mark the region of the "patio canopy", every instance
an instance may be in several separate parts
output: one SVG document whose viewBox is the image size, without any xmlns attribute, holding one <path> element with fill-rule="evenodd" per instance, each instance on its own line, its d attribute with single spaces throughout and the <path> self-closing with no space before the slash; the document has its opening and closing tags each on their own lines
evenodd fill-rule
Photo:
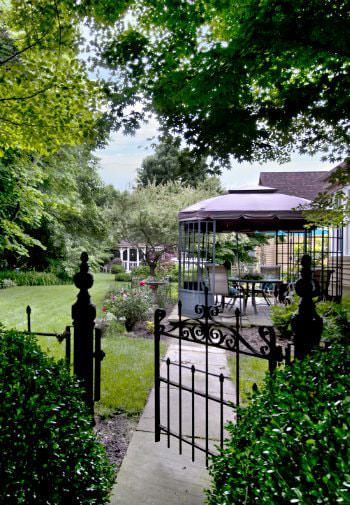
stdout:
<svg viewBox="0 0 350 505">
<path fill-rule="evenodd" d="M 294 210 L 301 205 L 309 205 L 310 201 L 299 197 L 282 194 L 273 188 L 259 186 L 257 187 L 246 187 L 229 190 L 227 194 L 222 195 L 201 201 L 180 211 L 178 217 L 180 222 L 193 221 L 203 221 L 212 220 L 216 222 L 216 232 L 240 231 L 262 231 L 285 230 L 295 231 L 302 230 L 306 221 L 300 210 Z"/>
</svg>

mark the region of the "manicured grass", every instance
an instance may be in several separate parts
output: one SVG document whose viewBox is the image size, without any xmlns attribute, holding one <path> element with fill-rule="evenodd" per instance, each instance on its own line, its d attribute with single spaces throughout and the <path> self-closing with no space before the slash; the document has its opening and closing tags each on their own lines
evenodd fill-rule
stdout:
<svg viewBox="0 0 350 505">
<path fill-rule="evenodd" d="M 32 310 L 31 317 L 31 327 L 32 331 L 43 332 L 63 332 L 66 326 L 72 324 L 71 313 L 71 305 L 75 303 L 78 290 L 73 284 L 71 285 L 37 286 L 23 286 L 5 289 L 0 289 L 0 322 L 7 328 L 15 328 L 21 330 L 27 330 L 27 322 L 26 308 L 29 304 Z M 92 303 L 95 303 L 97 310 L 97 317 L 101 317 L 101 310 L 104 298 L 107 291 L 111 285 L 115 285 L 114 276 L 109 274 L 98 273 L 94 275 L 94 284 L 90 291 Z M 38 336 L 38 341 L 45 352 L 57 358 L 63 358 L 65 352 L 64 343 L 59 344 L 54 337 Z"/>
<path fill-rule="evenodd" d="M 268 370 L 268 361 L 260 358 L 253 357 L 242 355 L 240 355 L 240 363 L 239 367 L 240 371 L 240 399 L 242 405 L 246 405 L 252 393 L 253 384 L 255 384 L 259 387 L 263 382 L 265 375 Z M 228 362 L 231 372 L 233 382 L 235 385 L 236 377 L 236 359 L 233 355 L 228 357 Z"/>
<path fill-rule="evenodd" d="M 26 308 L 29 304 L 32 310 L 31 318 L 33 331 L 46 332 L 60 332 L 64 330 L 65 326 L 72 323 L 71 316 L 71 306 L 75 302 L 78 291 L 74 285 L 56 285 L 54 286 L 24 286 L 5 289 L 0 289 L 0 321 L 6 328 L 16 328 L 22 330 L 27 329 L 27 323 Z M 102 303 L 106 292 L 110 286 L 115 284 L 113 275 L 98 273 L 94 275 L 94 284 L 90 291 L 92 302 L 96 304 L 98 318 L 101 314 Z"/>
<path fill-rule="evenodd" d="M 96 404 L 96 412 L 102 415 L 108 415 L 114 412 L 122 411 L 130 415 L 142 412 L 149 393 L 153 386 L 154 382 L 154 346 L 153 339 L 149 339 L 140 337 L 135 338 L 130 336 L 118 334 L 111 326 L 102 342 L 103 349 L 106 354 L 101 366 L 101 401 Z M 166 345 L 161 341 L 161 355 L 165 353 Z"/>
<path fill-rule="evenodd" d="M 153 340 L 140 337 L 136 338 L 127 335 L 122 324 L 110 328 L 102 341 L 102 348 L 106 354 L 101 366 L 101 401 L 96 404 L 96 412 L 101 415 L 107 415 L 115 412 L 122 411 L 132 415 L 142 411 L 150 390 L 153 386 L 154 376 L 154 347 Z M 71 325 L 71 305 L 76 301 L 77 289 L 72 285 L 63 285 L 59 286 L 48 286 L 18 287 L 0 290 L 0 321 L 7 328 L 27 329 L 26 307 L 29 303 L 32 309 L 32 331 L 55 332 L 62 332 L 66 325 Z M 97 317 L 101 317 L 101 310 L 106 293 L 111 286 L 115 286 L 114 276 L 109 274 L 94 274 L 95 283 L 90 291 L 91 297 L 97 308 Z M 38 340 L 43 350 L 56 358 L 63 358 L 65 351 L 64 343 L 59 344 L 55 338 L 39 336 Z M 165 353 L 165 345 L 161 342 L 161 352 Z M 121 287 L 126 283 L 116 283 Z"/>
<path fill-rule="evenodd" d="M 342 298 L 342 303 L 346 309 L 349 315 L 350 315 L 350 295 L 347 295 Z"/>
</svg>

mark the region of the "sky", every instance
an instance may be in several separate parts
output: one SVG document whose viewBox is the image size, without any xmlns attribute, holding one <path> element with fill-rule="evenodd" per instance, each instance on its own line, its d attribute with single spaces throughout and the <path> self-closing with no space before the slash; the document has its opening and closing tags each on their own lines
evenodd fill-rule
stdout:
<svg viewBox="0 0 350 505">
<path fill-rule="evenodd" d="M 100 174 L 106 184 L 112 184 L 116 189 L 123 190 L 131 190 L 136 178 L 137 169 L 141 167 L 142 159 L 153 153 L 154 149 L 150 145 L 154 142 L 157 134 L 157 124 L 156 119 L 151 119 L 149 123 L 142 126 L 134 136 L 127 136 L 120 133 L 114 133 L 111 138 L 109 145 L 103 150 L 96 151 L 96 154 L 100 160 L 101 170 Z M 231 170 L 224 170 L 221 178 L 222 186 L 227 189 L 237 186 L 248 185 L 257 185 L 260 171 L 302 171 L 329 170 L 334 167 L 328 162 L 321 162 L 320 157 L 312 157 L 295 155 L 290 162 L 282 165 L 272 162 L 261 165 L 257 163 L 253 164 L 245 163 L 240 164 L 236 163 L 232 164 Z"/>
</svg>

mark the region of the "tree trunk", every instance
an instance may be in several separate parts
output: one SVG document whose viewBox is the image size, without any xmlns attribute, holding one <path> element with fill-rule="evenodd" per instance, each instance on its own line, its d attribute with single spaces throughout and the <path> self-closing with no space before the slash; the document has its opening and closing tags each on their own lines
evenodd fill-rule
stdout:
<svg viewBox="0 0 350 505">
<path fill-rule="evenodd" d="M 155 272 L 157 264 L 152 262 L 153 263 L 149 263 L 150 270 L 150 274 L 151 276 L 155 276 Z"/>
</svg>

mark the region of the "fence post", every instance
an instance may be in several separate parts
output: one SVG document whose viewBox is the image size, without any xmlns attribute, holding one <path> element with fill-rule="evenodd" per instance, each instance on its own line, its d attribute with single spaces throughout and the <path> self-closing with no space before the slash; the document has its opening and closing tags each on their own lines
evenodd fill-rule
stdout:
<svg viewBox="0 0 350 505">
<path fill-rule="evenodd" d="M 94 386 L 94 400 L 95 402 L 100 400 L 101 386 L 101 362 L 105 356 L 104 350 L 102 352 L 101 345 L 102 331 L 101 327 L 95 326 L 95 350 L 94 355 L 95 363 Z"/>
<path fill-rule="evenodd" d="M 295 358 L 302 359 L 313 350 L 312 349 L 319 344 L 321 336 L 323 323 L 322 318 L 317 314 L 313 298 L 319 294 L 319 287 L 317 282 L 312 280 L 312 273 L 311 268 L 312 260 L 309 255 L 304 255 L 301 260 L 301 278 L 296 282 L 295 291 L 301 298 L 297 314 L 293 316 L 291 323 L 294 334 Z"/>
<path fill-rule="evenodd" d="M 96 311 L 95 305 L 91 303 L 89 291 L 93 284 L 93 278 L 92 274 L 88 272 L 89 268 L 88 261 L 88 253 L 82 252 L 81 259 L 80 272 L 76 273 L 74 277 L 74 282 L 79 291 L 76 302 L 72 306 L 72 315 L 74 330 L 74 373 L 77 377 L 81 381 L 85 391 L 84 398 L 92 416 L 93 414 L 94 397 L 93 384 L 93 342 Z"/>
<path fill-rule="evenodd" d="M 164 315 L 164 310 L 160 309 L 156 309 L 154 316 L 154 321 L 155 325 L 154 332 L 154 370 L 155 392 L 155 442 L 159 442 L 161 433 L 160 426 L 160 338 L 161 332 L 160 323 Z"/>
<path fill-rule="evenodd" d="M 27 319 L 27 330 L 30 334 L 31 332 L 31 308 L 29 305 L 26 307 Z"/>
<path fill-rule="evenodd" d="M 71 337 L 70 326 L 66 326 L 65 335 L 65 341 L 66 339 L 65 346 L 66 361 L 68 365 L 69 366 L 70 366 L 71 358 Z"/>
</svg>

